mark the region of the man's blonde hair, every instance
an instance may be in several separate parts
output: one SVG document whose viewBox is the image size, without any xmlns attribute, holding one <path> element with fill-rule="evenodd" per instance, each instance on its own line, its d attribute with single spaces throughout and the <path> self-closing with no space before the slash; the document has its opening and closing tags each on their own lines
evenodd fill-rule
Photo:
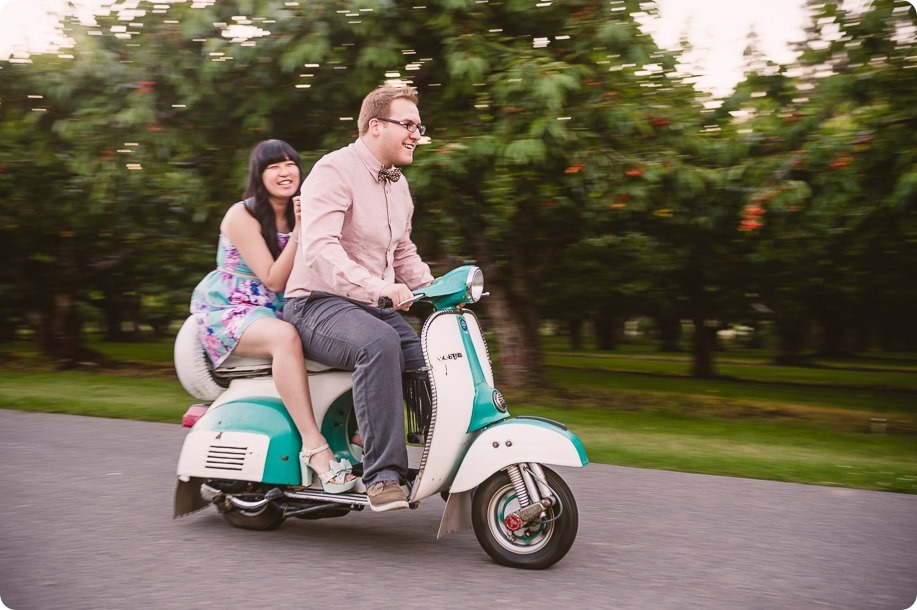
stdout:
<svg viewBox="0 0 917 610">
<path fill-rule="evenodd" d="M 370 120 L 374 118 L 388 118 L 392 103 L 395 99 L 404 98 L 416 105 L 418 101 L 417 91 L 411 86 L 389 86 L 385 85 L 378 88 L 367 95 L 363 100 L 358 120 L 359 135 L 363 136 L 368 132 Z"/>
</svg>

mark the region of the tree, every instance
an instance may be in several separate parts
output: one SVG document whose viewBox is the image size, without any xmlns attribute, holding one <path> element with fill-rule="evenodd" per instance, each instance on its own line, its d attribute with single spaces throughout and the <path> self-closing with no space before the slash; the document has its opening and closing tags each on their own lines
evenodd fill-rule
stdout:
<svg viewBox="0 0 917 610">
<path fill-rule="evenodd" d="M 760 182 L 749 203 L 757 215 L 748 239 L 755 242 L 753 262 L 762 298 L 773 311 L 780 343 L 779 361 L 786 363 L 806 362 L 803 353 L 813 322 L 821 332 L 821 350 L 834 355 L 871 346 L 870 335 L 888 347 L 892 344 L 880 338 L 893 336 L 898 349 L 914 345 L 912 308 L 906 306 L 915 296 L 905 270 L 915 262 L 914 187 L 915 153 L 910 143 L 915 92 L 913 37 L 899 35 L 914 19 L 902 6 L 879 1 L 860 14 L 843 13 L 835 4 L 813 4 L 814 23 L 803 49 L 799 77 L 791 78 L 786 73 L 752 74 L 732 101 L 733 107 L 751 102 L 753 92 L 767 92 L 756 97 L 754 120 L 748 124 L 756 133 L 770 133 L 770 176 Z M 837 27 L 839 35 L 831 35 L 828 28 Z"/>
</svg>

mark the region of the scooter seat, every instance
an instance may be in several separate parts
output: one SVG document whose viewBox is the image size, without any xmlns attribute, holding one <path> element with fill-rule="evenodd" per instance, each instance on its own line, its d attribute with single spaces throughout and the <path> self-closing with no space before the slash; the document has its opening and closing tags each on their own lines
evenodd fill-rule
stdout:
<svg viewBox="0 0 917 610">
<path fill-rule="evenodd" d="M 221 379 L 229 379 L 247 377 L 270 376 L 272 372 L 272 360 L 268 358 L 261 358 L 230 355 L 220 366 L 213 371 L 214 375 Z M 314 373 L 329 370 L 333 368 L 312 360 L 306 359 L 307 372 Z"/>
</svg>

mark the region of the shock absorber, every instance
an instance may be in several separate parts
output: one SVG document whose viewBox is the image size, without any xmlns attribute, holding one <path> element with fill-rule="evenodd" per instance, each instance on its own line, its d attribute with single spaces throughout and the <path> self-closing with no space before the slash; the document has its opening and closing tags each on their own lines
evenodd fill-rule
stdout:
<svg viewBox="0 0 917 610">
<path fill-rule="evenodd" d="M 506 469 L 508 475 L 515 490 L 520 507 L 523 508 L 527 507 L 531 502 L 519 465 L 513 464 Z"/>
</svg>

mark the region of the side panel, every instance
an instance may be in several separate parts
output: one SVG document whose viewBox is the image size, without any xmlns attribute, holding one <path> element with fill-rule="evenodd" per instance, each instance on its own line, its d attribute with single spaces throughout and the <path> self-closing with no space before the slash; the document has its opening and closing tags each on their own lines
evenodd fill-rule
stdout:
<svg viewBox="0 0 917 610">
<path fill-rule="evenodd" d="M 430 373 L 433 402 L 432 434 L 428 440 L 421 464 L 421 472 L 412 489 L 412 500 L 420 500 L 433 494 L 448 486 L 454 475 L 459 461 L 455 458 L 464 454 L 473 436 L 467 433 L 475 397 L 474 384 L 458 323 L 459 312 L 453 311 L 444 311 L 433 314 L 424 327 L 421 338 L 426 360 L 431 369 Z"/>
<path fill-rule="evenodd" d="M 541 420 L 518 418 L 501 422 L 482 431 L 468 450 L 450 489 L 452 493 L 467 491 L 481 483 L 492 474 L 512 464 L 527 462 L 536 462 L 541 464 L 576 467 L 582 467 L 589 464 L 581 441 L 573 433 L 557 425 Z"/>
<path fill-rule="evenodd" d="M 234 480 L 257 481 L 281 485 L 298 485 L 302 482 L 298 455 L 301 448 L 301 438 L 281 401 L 272 397 L 250 397 L 210 408 L 197 422 L 186 437 L 179 460 L 178 475 L 182 478 L 191 477 L 218 478 Z"/>
<path fill-rule="evenodd" d="M 218 432 L 211 430 L 190 431 L 185 439 L 180 456 L 177 470 L 180 477 L 196 477 L 208 479 L 227 479 L 247 481 L 261 481 L 264 474 L 264 469 L 271 440 L 267 435 L 248 432 Z"/>
<path fill-rule="evenodd" d="M 340 371 L 327 371 L 329 372 L 310 373 L 308 378 L 316 421 L 322 421 L 332 403 L 340 396 L 352 387 L 352 380 L 350 372 Z M 237 379 L 232 381 L 228 389 L 213 403 L 213 408 L 229 402 L 248 400 L 252 397 L 271 397 L 279 400 L 279 396 L 271 376 L 251 379 Z"/>
<path fill-rule="evenodd" d="M 315 419 L 320 423 L 320 429 L 334 451 L 337 459 L 348 459 L 353 463 L 357 463 L 361 460 L 352 453 L 348 440 L 353 431 L 341 424 L 350 417 L 352 409 L 352 398 L 350 392 L 352 385 L 351 373 L 337 370 L 325 370 L 320 372 L 310 373 L 308 377 Z M 264 397 L 281 401 L 272 377 L 236 379 L 231 382 L 229 387 L 210 408 L 210 411 L 230 403 L 244 403 L 250 400 L 259 400 Z M 296 448 L 297 457 L 300 448 Z"/>
<path fill-rule="evenodd" d="M 479 357 L 480 364 L 486 381 L 490 386 L 494 386 L 494 379 L 489 354 L 482 330 L 479 324 L 477 317 L 469 310 L 465 310 L 464 314 L 464 318 L 469 330 L 473 345 Z"/>
</svg>

